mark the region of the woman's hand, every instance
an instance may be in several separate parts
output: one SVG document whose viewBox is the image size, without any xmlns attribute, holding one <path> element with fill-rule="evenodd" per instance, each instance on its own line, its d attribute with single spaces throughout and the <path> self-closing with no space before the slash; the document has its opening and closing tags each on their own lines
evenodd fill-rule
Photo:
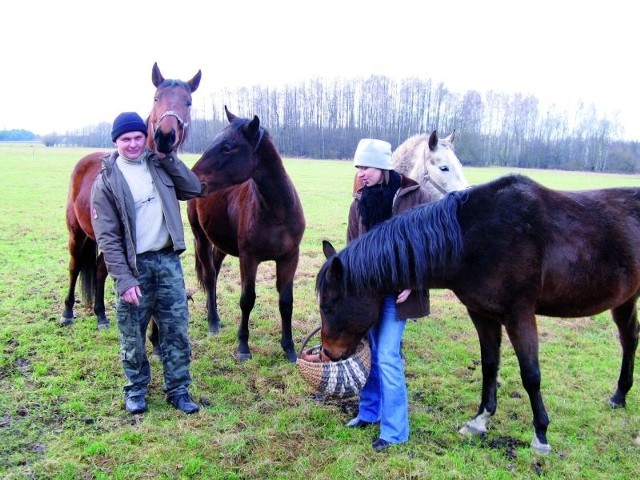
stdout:
<svg viewBox="0 0 640 480">
<path fill-rule="evenodd" d="M 396 300 L 396 304 L 398 304 L 402 303 L 407 299 L 411 292 L 411 289 L 405 289 L 399 293 Z"/>
<path fill-rule="evenodd" d="M 307 353 L 307 351 L 302 351 L 300 356 L 302 360 L 308 361 L 309 362 L 318 363 L 322 361 L 319 353 L 315 353 L 315 354 L 311 353 Z"/>
</svg>

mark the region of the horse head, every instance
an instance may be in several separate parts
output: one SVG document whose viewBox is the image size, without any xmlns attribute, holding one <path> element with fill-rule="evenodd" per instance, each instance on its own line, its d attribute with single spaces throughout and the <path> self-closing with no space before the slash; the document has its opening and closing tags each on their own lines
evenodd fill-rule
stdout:
<svg viewBox="0 0 640 480">
<path fill-rule="evenodd" d="M 417 145 L 413 153 L 415 158 L 412 168 L 409 173 L 410 177 L 415 179 L 430 192 L 434 200 L 438 200 L 449 192 L 467 188 L 469 184 L 463 172 L 462 166 L 454 151 L 455 129 L 450 135 L 443 139 L 439 139 L 434 129 L 427 141 L 426 134 L 421 144 Z"/>
<path fill-rule="evenodd" d="M 192 98 L 191 94 L 197 90 L 201 77 L 200 70 L 188 81 L 165 79 L 156 62 L 153 66 L 152 73 L 152 81 L 156 89 L 153 108 L 147 120 L 148 128 L 147 144 L 149 148 L 167 154 L 175 150 L 186 140 L 191 119 L 190 113 L 192 104 Z"/>
<path fill-rule="evenodd" d="M 323 249 L 326 259 L 317 276 L 316 281 L 317 296 L 321 320 L 321 349 L 320 360 L 325 361 L 337 361 L 345 359 L 354 354 L 362 338 L 373 324 L 378 321 L 381 296 L 374 293 L 366 294 L 356 294 L 349 291 L 346 287 L 345 277 L 346 273 L 344 264 L 329 241 L 323 241 Z"/>
<path fill-rule="evenodd" d="M 203 186 L 203 195 L 233 185 L 240 184 L 252 178 L 258 163 L 260 148 L 265 142 L 266 132 L 260 125 L 259 116 L 254 116 L 251 120 L 239 117 L 230 112 L 225 105 L 225 113 L 230 124 L 213 139 L 212 143 L 194 165 L 192 170 L 200 179 Z"/>
</svg>

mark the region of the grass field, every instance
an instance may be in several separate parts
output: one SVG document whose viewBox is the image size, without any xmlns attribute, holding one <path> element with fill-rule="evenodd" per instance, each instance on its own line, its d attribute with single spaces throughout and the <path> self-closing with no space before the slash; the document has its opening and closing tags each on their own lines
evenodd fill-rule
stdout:
<svg viewBox="0 0 640 480">
<path fill-rule="evenodd" d="M 464 309 L 449 291 L 432 291 L 432 315 L 408 324 L 404 340 L 410 405 L 411 441 L 376 455 L 370 447 L 377 431 L 346 429 L 343 424 L 355 414 L 356 400 L 332 401 L 314 397 L 282 352 L 273 265 L 266 262 L 259 268 L 256 306 L 252 314 L 250 340 L 254 359 L 240 364 L 234 360 L 239 294 L 237 259 L 226 259 L 218 288 L 220 312 L 225 328 L 216 337 L 208 336 L 203 292 L 196 285 L 190 229 L 185 222 L 189 250 L 182 256 L 188 290 L 192 292 L 190 335 L 193 344 L 192 393 L 203 408 L 197 415 L 185 416 L 166 404 L 162 392 L 161 365 L 153 363 L 148 414 L 133 417 L 123 410 L 122 388 L 124 384 L 116 328 L 97 332 L 95 318 L 88 306 L 77 305 L 78 320 L 69 328 L 58 325 L 68 281 L 67 233 L 64 220 L 68 178 L 75 162 L 89 150 L 0 145 L 0 437 L 0 478 L 115 479 L 197 478 L 234 479 L 529 479 L 627 479 L 640 477 L 640 445 L 633 442 L 640 432 L 640 394 L 637 386 L 629 392 L 627 409 L 610 410 L 606 401 L 613 391 L 621 360 L 615 327 L 608 313 L 581 319 L 540 319 L 542 390 L 551 421 L 548 438 L 554 450 L 548 456 L 535 455 L 529 447 L 533 432 L 528 399 L 520 381 L 517 362 L 505 337 L 497 409 L 486 438 L 463 438 L 457 430 L 474 415 L 480 398 L 481 380 L 478 339 Z M 314 290 L 315 275 L 323 261 L 321 240 L 327 238 L 338 248 L 344 247 L 347 215 L 354 170 L 349 162 L 287 159 L 285 164 L 303 200 L 307 222 L 294 294 L 294 337 L 297 346 L 319 321 Z M 640 177 L 573 172 L 519 171 L 560 190 L 640 185 Z M 473 185 L 516 170 L 465 168 L 469 180 Z M 113 292 L 109 281 L 108 314 L 113 321 Z M 191 166 L 197 156 L 187 154 L 182 158 Z"/>
</svg>

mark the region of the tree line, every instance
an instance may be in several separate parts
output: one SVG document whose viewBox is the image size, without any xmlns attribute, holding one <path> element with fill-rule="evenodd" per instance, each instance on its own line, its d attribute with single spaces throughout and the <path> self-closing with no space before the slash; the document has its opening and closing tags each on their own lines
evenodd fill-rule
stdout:
<svg viewBox="0 0 640 480">
<path fill-rule="evenodd" d="M 621 141 L 622 128 L 617 119 L 599 115 L 594 105 L 580 104 L 571 112 L 554 107 L 542 108 L 538 99 L 532 95 L 508 94 L 492 91 L 483 93 L 473 90 L 460 94 L 448 90 L 442 82 L 415 78 L 395 80 L 382 75 L 356 79 L 318 78 L 280 87 L 258 86 L 220 89 L 202 101 L 202 107 L 194 110 L 188 141 L 181 150 L 191 153 L 202 153 L 209 145 L 216 134 L 227 125 L 222 106 L 226 105 L 235 115 L 250 118 L 257 114 L 263 127 L 268 130 L 283 156 L 316 159 L 350 159 L 360 138 L 371 137 L 389 141 L 394 148 L 414 134 L 436 132 L 444 137 L 456 129 L 456 153 L 465 166 L 507 166 L 529 168 L 583 170 L 636 173 L 640 171 L 640 142 Z M 103 123 L 58 136 L 48 143 L 103 148 L 113 148 L 110 138 L 110 124 Z"/>
</svg>

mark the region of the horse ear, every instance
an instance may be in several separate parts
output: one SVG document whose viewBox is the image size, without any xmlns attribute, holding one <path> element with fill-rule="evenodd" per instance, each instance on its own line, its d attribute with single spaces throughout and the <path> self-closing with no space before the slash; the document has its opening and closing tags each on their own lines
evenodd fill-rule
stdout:
<svg viewBox="0 0 640 480">
<path fill-rule="evenodd" d="M 158 67 L 157 62 L 155 62 L 152 69 L 152 81 L 154 86 L 157 87 L 165 80 Z"/>
<path fill-rule="evenodd" d="M 224 107 L 225 113 L 230 124 L 234 119 L 238 118 L 236 116 L 229 111 L 226 105 L 224 105 Z"/>
<path fill-rule="evenodd" d="M 330 264 L 327 270 L 327 274 L 331 279 L 341 285 L 344 274 L 344 268 L 342 262 L 338 256 L 333 256 L 331 260 L 329 260 Z"/>
<path fill-rule="evenodd" d="M 438 143 L 438 137 L 435 129 L 431 134 L 429 138 L 429 148 L 433 153 L 437 149 Z"/>
<path fill-rule="evenodd" d="M 199 85 L 201 78 L 201 70 L 199 69 L 195 76 L 190 80 L 188 82 L 189 87 L 191 92 L 192 93 L 196 91 Z"/>
<path fill-rule="evenodd" d="M 257 149 L 259 143 L 262 137 L 262 133 L 260 127 L 260 121 L 258 116 L 254 115 L 253 119 L 249 122 L 245 128 L 246 135 L 247 139 L 252 140 L 256 144 L 255 148 Z"/>
<path fill-rule="evenodd" d="M 453 129 L 452 133 L 446 138 L 451 144 L 453 147 L 455 140 L 456 129 Z"/>
<path fill-rule="evenodd" d="M 328 241 L 324 240 L 322 241 L 323 251 L 326 259 L 328 259 L 333 256 L 336 255 L 336 251 L 332 244 Z"/>
</svg>

